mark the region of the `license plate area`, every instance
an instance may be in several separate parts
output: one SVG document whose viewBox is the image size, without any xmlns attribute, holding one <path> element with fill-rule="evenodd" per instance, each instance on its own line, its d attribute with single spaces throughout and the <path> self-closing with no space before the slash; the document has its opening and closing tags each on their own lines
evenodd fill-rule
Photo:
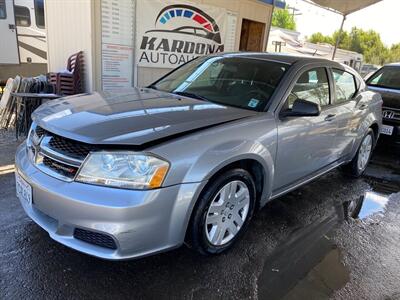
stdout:
<svg viewBox="0 0 400 300">
<path fill-rule="evenodd" d="M 15 175 L 16 179 L 16 194 L 18 199 L 22 202 L 30 206 L 32 205 L 32 188 L 29 183 L 27 183 L 16 171 Z"/>
<path fill-rule="evenodd" d="M 393 133 L 393 131 L 394 127 L 392 126 L 386 125 L 382 125 L 381 132 L 381 134 L 388 135 L 392 135 Z"/>
</svg>

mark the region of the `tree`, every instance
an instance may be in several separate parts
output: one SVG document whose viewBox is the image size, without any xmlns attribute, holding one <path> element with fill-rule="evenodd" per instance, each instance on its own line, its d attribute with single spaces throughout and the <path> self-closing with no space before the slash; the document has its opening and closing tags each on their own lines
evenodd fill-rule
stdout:
<svg viewBox="0 0 400 300">
<path fill-rule="evenodd" d="M 296 30 L 296 23 L 294 17 L 289 11 L 287 8 L 281 9 L 276 8 L 278 9 L 274 9 L 273 15 L 272 18 L 272 26 L 292 30 Z"/>
<path fill-rule="evenodd" d="M 383 65 L 383 64 L 395 61 L 400 61 L 400 43 L 392 46 L 391 48 L 386 47 L 383 43 L 380 36 L 376 31 L 372 30 L 365 31 L 357 27 L 353 27 L 350 32 L 344 31 L 341 33 L 339 41 L 339 48 L 356 52 L 363 54 L 365 62 L 374 64 Z M 335 31 L 331 36 L 325 36 L 321 33 L 314 33 L 308 40 L 313 43 L 328 43 L 334 46 L 339 35 L 339 31 Z"/>
<path fill-rule="evenodd" d="M 313 34 L 312 34 L 308 40 L 309 40 L 309 42 L 317 44 L 318 43 L 324 43 L 333 44 L 332 37 L 323 35 L 322 33 L 318 32 Z"/>
</svg>

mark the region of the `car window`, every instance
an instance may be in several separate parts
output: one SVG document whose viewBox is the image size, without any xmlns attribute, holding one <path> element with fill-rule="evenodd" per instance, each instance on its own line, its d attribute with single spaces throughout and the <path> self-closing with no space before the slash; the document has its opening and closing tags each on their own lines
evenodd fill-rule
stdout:
<svg viewBox="0 0 400 300">
<path fill-rule="evenodd" d="M 35 12 L 36 26 L 39 28 L 45 28 L 45 24 L 44 9 L 44 0 L 34 0 L 34 8 Z"/>
<path fill-rule="evenodd" d="M 355 79 L 353 75 L 347 72 L 342 70 L 334 69 L 333 71 L 332 69 L 336 90 L 336 99 L 335 103 L 342 103 L 351 100 L 355 94 L 357 89 L 356 88 L 356 84 Z"/>
<path fill-rule="evenodd" d="M 389 66 L 385 67 L 384 67 L 368 79 L 367 82 L 368 85 L 386 88 L 396 89 L 400 89 L 400 67 Z"/>
<path fill-rule="evenodd" d="M 215 56 L 213 57 L 199 58 L 179 68 L 150 86 L 163 91 L 194 96 L 216 103 L 258 111 L 263 111 L 284 74 L 289 66 L 283 63 L 271 61 L 241 57 L 233 57 Z"/>
<path fill-rule="evenodd" d="M 286 105 L 286 109 L 291 109 L 295 100 L 300 99 L 305 100 L 319 104 L 322 107 L 329 105 L 330 101 L 329 86 L 328 80 L 327 73 L 325 68 L 315 68 L 305 72 L 300 76 L 290 94 Z"/>
<path fill-rule="evenodd" d="M 17 26 L 28 27 L 31 25 L 30 11 L 29 10 L 27 7 L 19 6 L 14 6 L 15 19 L 16 23 Z"/>
<path fill-rule="evenodd" d="M 0 19 L 6 19 L 7 17 L 6 9 L 6 5 L 5 0 L 0 0 Z"/>
</svg>

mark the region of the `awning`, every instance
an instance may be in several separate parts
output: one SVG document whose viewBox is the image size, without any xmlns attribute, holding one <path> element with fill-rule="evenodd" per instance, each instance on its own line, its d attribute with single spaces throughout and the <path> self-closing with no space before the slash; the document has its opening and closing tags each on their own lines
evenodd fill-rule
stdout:
<svg viewBox="0 0 400 300">
<path fill-rule="evenodd" d="M 354 0 L 350 1 L 346 0 L 313 0 L 310 2 L 314 2 L 316 4 L 325 8 L 329 8 L 345 16 L 362 9 L 366 7 L 381 1 L 383 0 Z"/>
</svg>

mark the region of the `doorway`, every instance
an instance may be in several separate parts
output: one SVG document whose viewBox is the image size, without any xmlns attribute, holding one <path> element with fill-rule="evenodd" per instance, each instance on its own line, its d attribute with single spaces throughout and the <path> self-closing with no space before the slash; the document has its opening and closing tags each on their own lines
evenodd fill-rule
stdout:
<svg viewBox="0 0 400 300">
<path fill-rule="evenodd" d="M 254 52 L 262 51 L 263 40 L 265 29 L 265 23 L 253 21 L 247 19 L 243 19 L 242 22 L 239 51 L 244 51 L 256 51 Z"/>
</svg>

